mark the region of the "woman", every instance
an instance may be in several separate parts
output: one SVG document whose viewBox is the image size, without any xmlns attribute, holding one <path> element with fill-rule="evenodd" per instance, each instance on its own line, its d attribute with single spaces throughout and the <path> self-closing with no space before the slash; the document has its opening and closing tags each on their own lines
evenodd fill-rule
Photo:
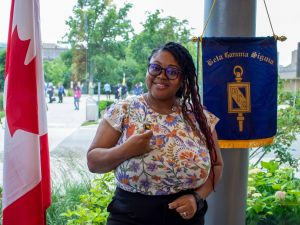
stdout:
<svg viewBox="0 0 300 225">
<path fill-rule="evenodd" d="M 79 110 L 79 104 L 81 96 L 81 90 L 79 86 L 76 86 L 74 90 L 74 105 L 75 109 L 73 110 Z"/>
<path fill-rule="evenodd" d="M 106 112 L 87 154 L 88 166 L 91 172 L 104 173 L 114 170 L 116 178 L 117 186 L 114 198 L 108 207 L 110 214 L 107 225 L 127 225 L 131 224 L 142 225 L 173 225 L 180 224 L 199 225 L 204 224 L 204 215 L 207 209 L 206 197 L 211 193 L 221 176 L 223 164 L 217 141 L 217 137 L 214 127 L 218 119 L 210 113 L 204 110 L 201 104 L 193 60 L 187 49 L 177 43 L 171 42 L 155 50 L 150 54 L 146 81 L 148 92 L 143 95 L 135 97 L 129 100 L 125 100 L 114 105 Z"/>
</svg>

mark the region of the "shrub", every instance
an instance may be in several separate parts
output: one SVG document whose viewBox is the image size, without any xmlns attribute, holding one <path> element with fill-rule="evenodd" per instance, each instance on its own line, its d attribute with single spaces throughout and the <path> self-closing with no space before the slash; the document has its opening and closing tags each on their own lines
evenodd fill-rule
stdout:
<svg viewBox="0 0 300 225">
<path fill-rule="evenodd" d="M 62 215 L 66 210 L 76 210 L 76 205 L 80 205 L 80 196 L 89 192 L 91 185 L 91 179 L 90 174 L 86 169 L 86 165 L 73 155 L 65 157 L 57 157 L 53 153 L 51 159 L 52 168 L 51 175 L 52 179 L 51 182 L 52 186 L 51 190 L 52 194 L 52 202 L 50 206 L 47 210 L 47 225 L 58 225 L 67 224 L 67 218 Z"/>
<path fill-rule="evenodd" d="M 246 215 L 247 225 L 291 225 L 300 224 L 300 179 L 295 177 L 295 169 L 291 167 L 279 167 L 279 163 L 275 161 L 268 162 L 261 162 L 261 168 L 253 168 L 249 171 L 248 182 L 248 194 Z"/>
<path fill-rule="evenodd" d="M 4 117 L 5 117 L 5 112 L 4 111 L 0 111 L 0 119 Z M 0 122 L 1 124 L 1 120 Z"/>
<path fill-rule="evenodd" d="M 112 198 L 115 187 L 114 181 L 114 177 L 113 173 L 107 173 L 100 177 L 101 178 L 96 178 L 92 181 L 91 188 L 88 194 L 80 195 L 80 203 L 76 206 L 75 210 L 68 210 L 64 213 L 62 215 L 68 218 L 67 225 L 105 225 L 109 214 L 106 209 Z"/>
<path fill-rule="evenodd" d="M 111 100 L 101 100 L 99 103 L 98 108 L 99 106 L 99 113 L 101 113 L 103 111 L 109 106 L 115 102 Z"/>
<path fill-rule="evenodd" d="M 52 202 L 50 206 L 47 210 L 47 224 L 50 225 L 56 225 L 67 224 L 67 218 L 63 216 L 63 214 L 67 208 L 69 210 L 74 210 L 76 209 L 76 205 L 80 204 L 80 196 L 89 192 L 86 186 L 83 182 L 79 182 L 77 183 L 71 183 L 67 186 L 68 187 L 62 188 L 58 185 L 59 186 L 52 187 Z M 62 189 L 66 189 L 64 190 L 62 192 Z"/>
<path fill-rule="evenodd" d="M 72 90 L 71 88 L 66 91 L 67 93 L 65 94 L 69 97 L 73 97 L 74 93 L 73 88 Z"/>
</svg>

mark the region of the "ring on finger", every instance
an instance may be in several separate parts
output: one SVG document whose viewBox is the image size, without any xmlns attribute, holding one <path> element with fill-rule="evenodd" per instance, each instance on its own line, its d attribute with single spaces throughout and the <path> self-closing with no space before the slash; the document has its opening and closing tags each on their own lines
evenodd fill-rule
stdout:
<svg viewBox="0 0 300 225">
<path fill-rule="evenodd" d="M 182 214 L 183 217 L 186 217 L 187 215 L 186 211 L 185 213 L 184 211 Z"/>
</svg>

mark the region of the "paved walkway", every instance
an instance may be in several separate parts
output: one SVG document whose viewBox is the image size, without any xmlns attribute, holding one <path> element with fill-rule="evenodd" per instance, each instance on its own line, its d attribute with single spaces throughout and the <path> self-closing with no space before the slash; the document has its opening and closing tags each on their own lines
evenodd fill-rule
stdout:
<svg viewBox="0 0 300 225">
<path fill-rule="evenodd" d="M 54 102 L 48 105 L 47 117 L 48 123 L 48 131 L 49 145 L 51 160 L 51 175 L 53 181 L 57 176 L 62 177 L 58 173 L 60 174 L 68 171 L 76 165 L 85 167 L 86 163 L 85 155 L 89 145 L 93 138 L 97 128 L 97 124 L 88 126 L 81 126 L 86 120 L 86 101 L 88 96 L 83 95 L 80 104 L 80 110 L 74 110 L 73 99 L 72 97 L 65 97 L 63 103 Z M 3 151 L 4 130 L 1 126 L 0 129 L 0 185 L 2 185 Z M 87 171 L 87 167 L 83 169 Z M 94 99 L 98 99 L 95 96 Z"/>
<path fill-rule="evenodd" d="M 86 102 L 87 96 L 82 96 L 80 103 L 80 110 L 74 110 L 73 99 L 72 97 L 65 97 L 63 103 L 54 103 L 48 104 L 47 118 L 48 120 L 48 132 L 50 153 L 52 154 L 53 151 L 57 151 L 60 147 L 61 143 L 70 136 L 76 131 L 77 132 L 80 128 L 82 124 L 86 121 Z M 89 142 L 89 139 L 85 140 L 82 139 L 78 140 L 74 140 L 74 142 L 78 142 L 82 141 Z M 71 150 L 71 145 L 70 148 Z"/>
</svg>

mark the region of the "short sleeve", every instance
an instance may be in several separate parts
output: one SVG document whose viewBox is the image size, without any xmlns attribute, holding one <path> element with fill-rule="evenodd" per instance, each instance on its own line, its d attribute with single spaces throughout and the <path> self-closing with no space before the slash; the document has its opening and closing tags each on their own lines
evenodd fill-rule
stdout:
<svg viewBox="0 0 300 225">
<path fill-rule="evenodd" d="M 122 131 L 124 120 L 127 114 L 128 102 L 124 101 L 121 101 L 111 105 L 105 112 L 103 116 L 103 120 L 104 118 L 112 127 L 120 132 L 122 132 Z"/>
<path fill-rule="evenodd" d="M 204 110 L 204 113 L 207 119 L 208 123 L 209 126 L 212 132 L 214 131 L 216 123 L 217 124 L 219 120 L 219 118 L 215 116 L 215 115 L 210 112 L 206 110 Z"/>
</svg>

